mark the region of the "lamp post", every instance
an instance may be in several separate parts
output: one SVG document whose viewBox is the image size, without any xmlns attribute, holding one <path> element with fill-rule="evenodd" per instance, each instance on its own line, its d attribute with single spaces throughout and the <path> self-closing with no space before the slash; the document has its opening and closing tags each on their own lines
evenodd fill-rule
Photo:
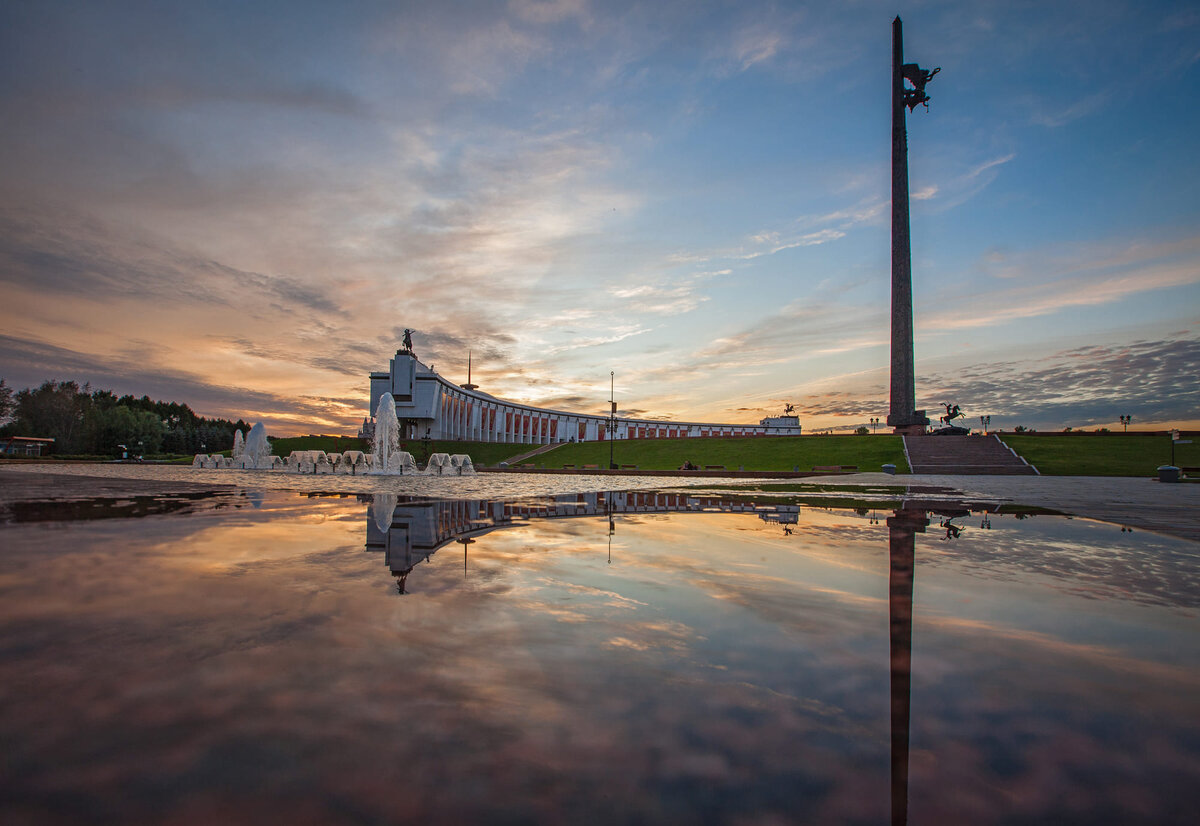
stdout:
<svg viewBox="0 0 1200 826">
<path fill-rule="evenodd" d="M 984 415 L 980 417 L 981 425 L 986 436 L 990 425 L 990 415 Z"/>
<path fill-rule="evenodd" d="M 879 422 L 879 417 L 870 417 L 870 422 L 872 430 L 872 434 L 874 435 L 876 431 L 876 428 Z"/>
<path fill-rule="evenodd" d="M 1130 424 L 1132 419 L 1131 415 L 1120 415 L 1119 418 L 1123 426 L 1123 432 L 1127 432 L 1128 425 Z"/>
<path fill-rule="evenodd" d="M 609 428 L 610 458 L 609 469 L 613 470 L 617 469 L 614 459 L 614 444 L 616 429 L 615 382 L 615 371 L 610 371 L 610 407 Z"/>
</svg>

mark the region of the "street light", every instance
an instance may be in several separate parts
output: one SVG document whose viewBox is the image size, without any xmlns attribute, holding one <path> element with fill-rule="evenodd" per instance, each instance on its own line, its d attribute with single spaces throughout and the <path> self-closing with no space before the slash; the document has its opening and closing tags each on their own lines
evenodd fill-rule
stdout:
<svg viewBox="0 0 1200 826">
<path fill-rule="evenodd" d="M 880 421 L 878 417 L 871 417 L 870 422 L 872 430 L 872 434 L 874 434 L 876 430 L 876 427 L 879 422 Z"/>
<path fill-rule="evenodd" d="M 1132 419 L 1131 415 L 1120 415 L 1119 418 L 1123 426 L 1123 432 L 1127 432 L 1128 425 L 1130 424 Z"/>
<path fill-rule="evenodd" d="M 990 424 L 990 415 L 981 415 L 980 418 L 981 424 L 985 435 L 987 434 Z"/>
<path fill-rule="evenodd" d="M 610 407 L 609 430 L 610 454 L 610 470 L 617 469 L 614 459 L 614 442 L 616 430 L 615 383 L 615 371 L 610 371 Z"/>
</svg>

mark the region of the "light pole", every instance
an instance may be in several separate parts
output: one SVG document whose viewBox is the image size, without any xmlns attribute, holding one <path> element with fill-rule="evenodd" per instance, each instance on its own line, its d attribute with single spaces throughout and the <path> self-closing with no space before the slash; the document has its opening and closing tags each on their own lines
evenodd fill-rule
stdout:
<svg viewBox="0 0 1200 826">
<path fill-rule="evenodd" d="M 1120 415 L 1119 418 L 1123 426 L 1123 432 L 1127 432 L 1128 425 L 1130 424 L 1132 419 L 1131 415 Z"/>
<path fill-rule="evenodd" d="M 609 466 L 611 471 L 617 469 L 614 459 L 614 443 L 616 428 L 615 381 L 615 371 L 610 371 L 610 407 L 609 430 L 610 454 L 610 461 Z"/>
<path fill-rule="evenodd" d="M 872 434 L 874 435 L 876 431 L 876 428 L 879 422 L 879 417 L 871 417 L 870 422 L 872 430 Z"/>
<path fill-rule="evenodd" d="M 987 434 L 990 424 L 990 415 L 985 415 L 980 417 L 981 424 L 985 435 Z"/>
</svg>

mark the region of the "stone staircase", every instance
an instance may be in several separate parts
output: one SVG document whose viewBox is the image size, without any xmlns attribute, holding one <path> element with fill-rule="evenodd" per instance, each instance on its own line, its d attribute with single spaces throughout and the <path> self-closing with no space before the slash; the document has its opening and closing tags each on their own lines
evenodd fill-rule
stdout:
<svg viewBox="0 0 1200 826">
<path fill-rule="evenodd" d="M 527 452 L 514 456 L 507 460 L 508 466 L 515 466 L 525 461 L 534 456 L 542 454 L 559 447 L 562 446 L 562 443 L 552 443 L 539 446 Z"/>
<path fill-rule="evenodd" d="M 1038 471 L 1000 441 L 996 435 L 940 436 L 928 435 L 904 436 L 905 450 L 913 473 L 963 475 L 1037 475 Z"/>
</svg>

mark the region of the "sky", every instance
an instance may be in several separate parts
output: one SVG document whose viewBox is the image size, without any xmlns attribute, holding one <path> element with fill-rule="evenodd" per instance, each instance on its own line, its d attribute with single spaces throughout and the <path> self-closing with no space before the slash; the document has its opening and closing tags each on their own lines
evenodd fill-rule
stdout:
<svg viewBox="0 0 1200 826">
<path fill-rule="evenodd" d="M 717 2 L 542 0 L 499 2 L 39 2 L 0 5 L 0 377 L 17 389 L 53 379 L 187 403 L 200 414 L 265 422 L 272 434 L 353 433 L 367 413 L 370 371 L 384 369 L 410 327 L 418 357 L 454 382 L 472 381 L 499 398 L 578 412 L 606 413 L 611 378 L 623 414 L 690 421 L 755 422 L 793 403 L 807 432 L 850 429 L 888 415 L 891 19 L 903 17 L 906 61 L 942 69 L 927 88 L 931 103 L 908 116 L 917 401 L 934 416 L 948 402 L 1003 429 L 1120 428 L 1119 415 L 1132 415 L 1134 428 L 1200 427 L 1200 13 L 1194 2 Z"/>
</svg>

